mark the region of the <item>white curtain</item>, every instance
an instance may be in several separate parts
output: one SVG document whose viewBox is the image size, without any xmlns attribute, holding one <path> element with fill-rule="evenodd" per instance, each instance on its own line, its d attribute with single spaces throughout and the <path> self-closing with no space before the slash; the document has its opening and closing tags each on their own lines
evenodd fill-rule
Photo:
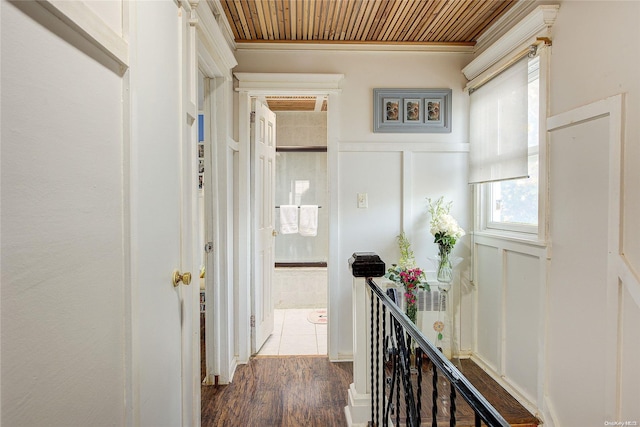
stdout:
<svg viewBox="0 0 640 427">
<path fill-rule="evenodd" d="M 527 141 L 528 129 L 527 107 L 528 93 L 528 58 L 525 57 L 491 80 L 470 94 L 470 142 L 469 183 L 480 183 L 528 177 L 527 163 L 528 155 Z"/>
</svg>

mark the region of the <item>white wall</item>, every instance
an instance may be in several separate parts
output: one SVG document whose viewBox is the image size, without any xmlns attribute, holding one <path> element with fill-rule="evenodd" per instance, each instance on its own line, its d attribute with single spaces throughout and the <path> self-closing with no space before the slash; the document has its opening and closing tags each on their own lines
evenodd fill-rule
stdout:
<svg viewBox="0 0 640 427">
<path fill-rule="evenodd" d="M 582 229 L 590 238 L 575 255 L 573 292 L 559 285 L 562 265 L 550 272 L 549 295 L 554 302 L 549 311 L 548 394 L 556 412 L 557 425 L 579 424 L 583 420 L 599 424 L 613 420 L 639 420 L 640 349 L 638 345 L 637 320 L 640 315 L 640 286 L 638 282 L 640 270 L 640 194 L 638 187 L 640 177 L 640 125 L 637 119 L 640 115 L 640 50 L 637 45 L 640 40 L 640 2 L 578 2 L 564 1 L 554 28 L 554 43 L 551 59 L 550 114 L 555 115 L 619 93 L 625 93 L 623 165 L 622 230 L 613 230 L 622 239 L 621 250 L 635 276 L 621 281 L 615 293 L 620 295 L 615 313 L 609 314 L 601 311 L 602 296 L 608 292 L 603 281 L 596 273 L 581 281 L 580 274 L 595 250 L 601 259 L 606 256 L 598 242 L 598 229 L 588 222 Z M 574 389 L 573 385 L 584 383 L 577 380 L 596 366 L 610 366 L 612 361 L 620 363 L 619 380 L 620 401 L 597 385 L 610 381 L 610 370 L 605 375 L 593 377 L 593 385 Z M 607 200 L 598 195 L 598 182 L 593 182 L 583 199 L 570 202 L 571 213 L 584 212 L 587 219 L 601 214 Z M 576 164 L 562 163 L 567 172 L 583 170 L 598 152 L 595 146 L 590 152 L 571 153 L 570 159 L 577 160 Z M 562 348 L 568 345 L 579 350 L 579 363 L 566 364 L 566 352 Z M 589 43 L 589 49 L 581 49 L 590 32 L 587 28 L 596 26 L 601 36 Z M 599 335 L 609 337 L 619 335 L 618 348 L 604 347 Z M 573 395 L 571 401 L 585 402 L 579 412 L 566 403 L 569 394 Z M 584 329 L 577 333 L 566 331 L 561 326 L 573 323 Z M 607 172 L 588 167 L 588 179 Z M 566 312 L 567 306 L 580 308 L 578 316 L 571 318 L 572 311 Z M 592 309 L 596 320 L 586 316 Z M 590 263 L 589 269 L 598 268 L 598 263 Z M 611 402 L 619 408 L 612 411 Z M 551 217 L 556 213 L 552 204 Z M 598 165 L 603 164 L 601 155 Z M 561 329 L 552 329 L 557 324 Z"/>
<path fill-rule="evenodd" d="M 2 424 L 8 426 L 108 426 L 125 424 L 125 364 L 126 292 L 123 239 L 123 132 L 123 81 L 118 65 L 34 2 L 2 2 L 2 219 L 2 312 Z M 103 3 L 100 11 L 109 16 L 120 13 L 118 2 Z"/>
<path fill-rule="evenodd" d="M 338 147 L 329 147 L 338 151 L 337 177 L 330 177 L 330 191 L 338 191 L 338 203 L 339 221 L 329 227 L 339 227 L 339 243 L 329 251 L 338 251 L 337 264 L 328 266 L 338 274 L 329 276 L 329 315 L 339 336 L 330 336 L 330 358 L 347 359 L 352 357 L 351 277 L 347 261 L 354 251 L 376 251 L 389 266 L 399 258 L 396 237 L 403 228 L 411 236 L 419 265 L 426 269 L 432 269 L 426 256 L 436 254 L 436 247 L 427 229 L 426 198 L 443 196 L 454 201 L 454 214 L 465 229 L 470 225 L 470 189 L 466 183 L 467 123 L 468 97 L 462 92 L 465 80 L 460 70 L 471 59 L 471 55 L 409 52 L 283 51 L 237 50 L 238 67 L 233 71 L 244 72 L 304 73 L 335 73 L 344 75 L 338 108 L 340 116 Z M 453 92 L 452 132 L 448 134 L 374 134 L 372 116 L 373 88 L 451 88 Z M 369 201 L 369 209 L 356 209 L 356 194 L 360 192 L 367 192 Z M 468 242 L 464 237 L 455 252 L 468 258 Z"/>
<path fill-rule="evenodd" d="M 613 1 L 564 1 L 553 29 L 553 45 L 550 50 L 550 70 L 549 115 L 554 116 L 620 93 L 625 93 L 621 204 L 622 230 L 608 230 L 608 184 L 616 174 L 607 161 L 609 138 L 608 131 L 613 124 L 604 118 L 569 130 L 554 131 L 550 140 L 551 185 L 549 246 L 528 245 L 504 239 L 477 238 L 477 293 L 476 356 L 505 381 L 534 411 L 538 409 L 546 424 L 554 426 L 603 425 L 605 421 L 639 421 L 640 347 L 636 326 L 640 315 L 640 286 L 638 282 L 640 267 L 640 193 L 637 186 L 640 181 L 640 126 L 636 119 L 640 114 L 640 51 L 637 44 L 640 39 L 640 3 Z M 608 256 L 607 241 L 618 233 L 621 239 L 621 257 L 615 247 Z M 598 37 L 593 37 L 593 28 L 597 28 Z M 615 285 L 610 286 L 611 274 Z"/>
<path fill-rule="evenodd" d="M 286 111 L 276 111 L 277 120 L 276 127 L 276 133 L 278 137 L 277 146 L 327 146 L 327 112 L 302 111 L 298 112 Z"/>
<path fill-rule="evenodd" d="M 195 72 L 195 49 L 189 50 L 187 16 L 174 2 L 118 2 L 86 3 L 2 2 L 2 353 L 2 423 L 13 426 L 194 425 L 199 418 L 199 367 L 190 356 L 190 345 L 197 335 L 189 322 L 191 309 L 197 306 L 197 288 L 173 288 L 171 270 L 193 271 L 191 191 L 196 183 L 194 133 L 185 110 L 197 102 L 187 97 L 196 91 L 187 87 L 187 64 Z"/>
</svg>

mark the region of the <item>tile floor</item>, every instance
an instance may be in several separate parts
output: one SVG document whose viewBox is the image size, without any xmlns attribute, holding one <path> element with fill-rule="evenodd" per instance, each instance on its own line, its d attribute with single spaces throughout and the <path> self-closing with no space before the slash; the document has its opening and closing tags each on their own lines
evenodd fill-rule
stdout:
<svg viewBox="0 0 640 427">
<path fill-rule="evenodd" d="M 312 324 L 308 319 L 309 314 L 315 309 L 275 309 L 274 331 L 265 343 L 258 353 L 258 355 L 327 355 L 327 324 Z"/>
</svg>

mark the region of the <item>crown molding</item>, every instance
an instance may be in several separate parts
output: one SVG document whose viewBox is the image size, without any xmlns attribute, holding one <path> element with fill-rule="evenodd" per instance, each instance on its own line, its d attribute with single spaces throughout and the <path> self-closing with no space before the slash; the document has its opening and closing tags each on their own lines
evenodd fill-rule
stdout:
<svg viewBox="0 0 640 427">
<path fill-rule="evenodd" d="M 238 86 L 236 91 L 240 92 L 263 93 L 274 95 L 275 90 L 278 94 L 295 93 L 299 95 L 308 93 L 311 94 L 335 92 L 340 92 L 344 74 L 317 74 L 295 73 L 253 73 L 237 72 L 233 74 L 238 80 Z"/>
<path fill-rule="evenodd" d="M 535 41 L 536 37 L 540 36 L 549 37 L 548 31 L 553 26 L 559 9 L 559 5 L 542 5 L 537 7 L 530 13 L 522 19 L 503 35 L 489 46 L 463 69 L 462 71 L 468 80 L 472 80 L 490 67 L 509 55 L 515 50 L 520 48 L 523 44 Z M 505 23 L 501 21 L 500 26 L 504 28 Z"/>
<path fill-rule="evenodd" d="M 198 36 L 199 41 L 198 46 L 198 55 L 200 60 L 204 62 L 204 65 L 216 75 L 226 75 L 237 65 L 237 61 L 213 13 L 208 10 L 202 10 L 199 6 L 196 9 Z"/>
<path fill-rule="evenodd" d="M 390 52 L 424 52 L 447 53 L 465 53 L 472 54 L 474 51 L 474 43 L 435 43 L 421 42 L 423 43 L 387 42 L 383 43 L 375 42 L 329 41 L 331 42 L 309 41 L 271 41 L 264 41 L 236 42 L 236 51 L 367 51 Z"/>
<path fill-rule="evenodd" d="M 229 46 L 231 50 L 236 50 L 236 44 L 231 27 L 227 19 L 222 6 L 220 0 L 207 0 L 207 3 L 215 19 L 219 26 L 221 31 Z"/>
</svg>

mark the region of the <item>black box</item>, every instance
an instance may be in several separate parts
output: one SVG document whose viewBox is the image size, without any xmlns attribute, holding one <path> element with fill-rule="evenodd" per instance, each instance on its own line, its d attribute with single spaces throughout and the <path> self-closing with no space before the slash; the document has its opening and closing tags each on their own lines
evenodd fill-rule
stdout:
<svg viewBox="0 0 640 427">
<path fill-rule="evenodd" d="M 385 273 L 385 264 L 375 252 L 355 252 L 349 260 L 349 263 L 354 277 L 382 277 Z"/>
</svg>

